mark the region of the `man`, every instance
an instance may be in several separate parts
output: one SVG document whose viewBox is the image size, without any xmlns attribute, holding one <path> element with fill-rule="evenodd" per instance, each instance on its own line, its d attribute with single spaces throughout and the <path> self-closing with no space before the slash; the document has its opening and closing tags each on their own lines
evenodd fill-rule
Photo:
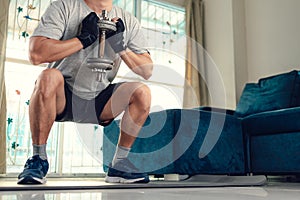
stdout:
<svg viewBox="0 0 300 200">
<path fill-rule="evenodd" d="M 109 83 L 115 76 L 122 59 L 132 71 L 146 79 L 150 78 L 153 66 L 151 58 L 145 46 L 138 21 L 132 15 L 113 5 L 111 0 L 59 0 L 53 2 L 42 17 L 38 26 L 30 39 L 29 49 L 30 53 L 30 61 L 35 65 L 43 63 L 50 63 L 47 69 L 42 72 L 36 81 L 29 108 L 30 125 L 32 134 L 33 156 L 27 160 L 23 171 L 18 177 L 18 184 L 39 183 L 44 183 L 48 168 L 46 145 L 50 130 L 55 121 L 69 121 L 89 123 L 95 123 L 105 126 L 109 124 L 115 117 L 124 112 L 121 122 L 121 130 L 115 155 L 108 171 L 105 181 L 110 182 L 133 183 L 139 182 L 144 183 L 150 182 L 148 175 L 140 172 L 127 158 L 129 151 L 149 113 L 151 101 L 151 93 L 147 86 L 138 82 L 133 82 L 114 84 Z M 104 55 L 115 62 L 114 70 L 105 74 L 103 81 L 99 82 L 96 74 L 88 66 L 86 59 L 97 56 L 99 47 L 99 31 L 97 23 L 102 10 L 107 10 L 110 18 L 116 23 L 117 31 L 107 35 L 107 47 Z"/>
</svg>

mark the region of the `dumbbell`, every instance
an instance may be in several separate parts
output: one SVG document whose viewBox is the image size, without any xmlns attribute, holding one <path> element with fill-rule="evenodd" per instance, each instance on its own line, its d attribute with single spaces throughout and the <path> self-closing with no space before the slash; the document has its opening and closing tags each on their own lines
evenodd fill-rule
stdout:
<svg viewBox="0 0 300 200">
<path fill-rule="evenodd" d="M 103 76 L 105 75 L 106 71 L 111 70 L 113 67 L 114 62 L 111 60 L 104 58 L 105 46 L 106 35 L 108 32 L 112 32 L 117 30 L 116 25 L 115 23 L 111 21 L 108 17 L 108 12 L 105 10 L 103 10 L 98 22 L 99 32 L 99 44 L 98 57 L 94 58 L 88 58 L 87 61 L 88 66 L 93 72 L 98 73 L 98 78 L 96 79 L 100 82 L 104 81 L 103 80 Z"/>
</svg>

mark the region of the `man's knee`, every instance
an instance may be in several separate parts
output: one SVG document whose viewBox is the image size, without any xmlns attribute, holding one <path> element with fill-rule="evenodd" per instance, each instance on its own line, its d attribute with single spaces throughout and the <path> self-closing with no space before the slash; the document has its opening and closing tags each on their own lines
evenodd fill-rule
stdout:
<svg viewBox="0 0 300 200">
<path fill-rule="evenodd" d="M 148 110 L 150 109 L 151 101 L 151 91 L 149 87 L 147 85 L 140 83 L 136 88 L 132 96 L 134 101 L 137 101 L 144 109 Z"/>
<path fill-rule="evenodd" d="M 54 94 L 59 87 L 63 87 L 64 85 L 64 79 L 62 74 L 59 70 L 55 69 L 44 69 L 39 76 L 35 86 L 35 91 L 40 93 L 41 94 L 46 97 L 51 96 Z"/>
<path fill-rule="evenodd" d="M 47 81 L 47 82 L 55 80 L 62 79 L 63 77 L 61 72 L 57 69 L 51 68 L 52 69 L 47 69 L 43 70 L 39 76 L 39 78 L 38 79 L 42 81 Z"/>
</svg>

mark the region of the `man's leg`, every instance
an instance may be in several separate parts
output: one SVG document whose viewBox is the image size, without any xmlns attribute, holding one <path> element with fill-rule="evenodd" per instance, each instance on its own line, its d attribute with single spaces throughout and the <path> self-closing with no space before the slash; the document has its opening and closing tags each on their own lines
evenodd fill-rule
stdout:
<svg viewBox="0 0 300 200">
<path fill-rule="evenodd" d="M 150 108 L 151 104 L 151 93 L 149 88 L 145 85 L 141 83 L 125 83 L 119 86 L 106 105 L 100 117 L 102 121 L 109 120 L 114 118 L 124 111 L 125 111 L 121 121 L 121 127 L 119 139 L 117 149 L 112 164 L 112 168 L 118 168 L 119 161 L 124 161 L 128 154 L 146 119 L 149 113 Z M 135 182 L 145 182 L 149 181 L 147 176 L 146 181 L 144 175 L 138 174 L 137 176 L 135 173 L 130 181 Z M 129 181 L 125 180 L 131 178 L 126 176 L 124 180 L 120 180 L 119 177 L 109 177 L 111 178 L 106 180 L 109 182 L 114 182 Z M 108 176 L 111 174 L 108 172 Z"/>
<path fill-rule="evenodd" d="M 106 104 L 100 117 L 102 121 L 109 120 L 114 118 L 124 111 L 125 111 L 121 121 L 121 130 L 118 144 L 123 147 L 130 148 L 138 135 L 140 130 L 148 116 L 151 104 L 151 92 L 149 88 L 145 85 L 141 83 L 125 83 L 118 87 L 107 104 Z"/>
<path fill-rule="evenodd" d="M 60 71 L 53 69 L 47 69 L 42 72 L 38 78 L 32 95 L 30 100 L 29 111 L 30 127 L 32 135 L 32 143 L 38 145 L 42 145 L 46 144 L 51 128 L 55 120 L 56 116 L 64 110 L 65 103 L 64 83 L 64 79 Z"/>
<path fill-rule="evenodd" d="M 53 69 L 46 69 L 41 73 L 36 82 L 34 90 L 30 100 L 29 113 L 30 123 L 30 127 L 32 135 L 33 155 L 30 159 L 28 159 L 25 165 L 24 171 L 19 175 L 18 179 L 18 184 L 27 183 L 45 183 L 45 176 L 48 170 L 48 166 L 46 150 L 46 145 L 49 134 L 52 126 L 55 120 L 57 114 L 61 113 L 64 109 L 65 103 L 64 83 L 64 79 L 60 71 Z"/>
</svg>

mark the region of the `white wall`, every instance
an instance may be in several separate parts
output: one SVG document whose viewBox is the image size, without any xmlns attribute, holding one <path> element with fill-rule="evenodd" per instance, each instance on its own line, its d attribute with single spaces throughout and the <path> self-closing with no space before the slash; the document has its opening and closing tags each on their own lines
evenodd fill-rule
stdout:
<svg viewBox="0 0 300 200">
<path fill-rule="evenodd" d="M 247 33 L 247 47 L 248 69 L 248 81 L 255 81 L 261 77 L 288 71 L 294 69 L 300 69 L 300 14 L 299 10 L 300 6 L 300 0 L 245 0 Z"/>
<path fill-rule="evenodd" d="M 223 76 L 227 94 L 228 108 L 235 108 L 235 105 L 239 98 L 245 83 L 248 82 L 255 82 L 260 78 L 296 69 L 300 70 L 300 11 L 299 13 L 300 4 L 300 0 L 205 0 L 206 33 L 206 41 L 207 49 L 219 68 Z"/>
</svg>

